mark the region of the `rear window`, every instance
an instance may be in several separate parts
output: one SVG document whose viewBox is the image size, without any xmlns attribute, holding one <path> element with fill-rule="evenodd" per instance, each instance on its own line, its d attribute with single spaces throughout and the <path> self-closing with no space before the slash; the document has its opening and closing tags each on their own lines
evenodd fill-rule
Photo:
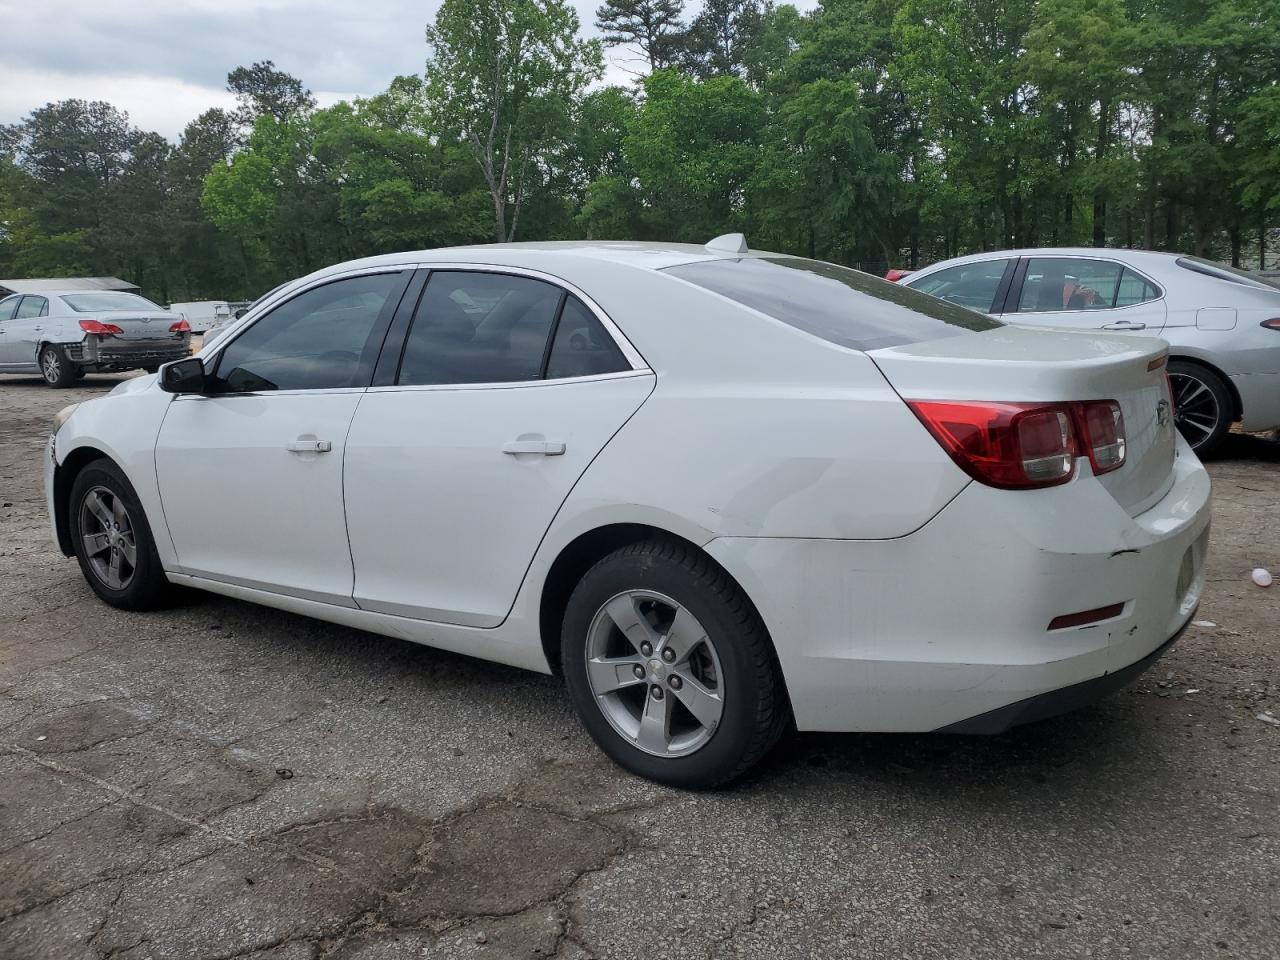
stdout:
<svg viewBox="0 0 1280 960">
<path fill-rule="evenodd" d="M 865 351 L 993 329 L 1004 325 L 993 318 L 849 268 L 804 258 L 779 256 L 696 262 L 667 268 L 663 271 L 715 292 L 805 332 L 841 346 Z"/>
<path fill-rule="evenodd" d="M 137 295 L 125 293 L 104 292 L 64 295 L 60 298 L 77 312 L 102 312 L 140 310 L 149 311 L 162 311 L 161 307 Z"/>
<path fill-rule="evenodd" d="M 1177 265 L 1185 269 L 1221 280 L 1244 285 L 1268 287 L 1280 290 L 1280 279 L 1246 271 L 1197 257 L 1179 257 L 1176 261 Z"/>
</svg>

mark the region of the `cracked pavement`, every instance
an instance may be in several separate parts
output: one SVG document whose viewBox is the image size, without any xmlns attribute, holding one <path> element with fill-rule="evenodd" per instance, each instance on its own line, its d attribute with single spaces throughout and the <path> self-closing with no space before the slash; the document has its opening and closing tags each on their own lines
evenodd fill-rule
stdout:
<svg viewBox="0 0 1280 960">
<path fill-rule="evenodd" d="M 208 595 L 159 614 L 129 615 L 101 604 L 50 542 L 40 484 L 40 454 L 55 410 L 106 391 L 119 377 L 91 376 L 75 390 L 50 391 L 33 378 L 0 377 L 0 959 L 253 958 L 260 960 L 444 958 L 995 957 L 1280 957 L 1280 728 L 1254 719 L 1268 708 L 1280 717 L 1280 586 L 1263 591 L 1248 580 L 1253 566 L 1280 567 L 1280 444 L 1238 435 L 1212 469 L 1215 501 L 1208 586 L 1196 626 L 1135 686 L 1088 710 L 991 738 L 908 735 L 790 735 L 750 777 L 719 793 L 680 793 L 629 776 L 606 761 L 576 724 L 557 680 Z"/>
</svg>

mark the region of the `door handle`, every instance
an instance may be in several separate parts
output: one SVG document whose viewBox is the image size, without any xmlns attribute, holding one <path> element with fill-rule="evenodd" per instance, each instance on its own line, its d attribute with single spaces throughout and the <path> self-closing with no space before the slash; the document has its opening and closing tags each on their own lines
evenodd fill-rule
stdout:
<svg viewBox="0 0 1280 960">
<path fill-rule="evenodd" d="M 1141 330 L 1146 328 L 1146 324 L 1141 322 L 1127 321 L 1118 321 L 1114 323 L 1103 325 L 1103 329 L 1124 330 Z"/>
<path fill-rule="evenodd" d="M 560 456 L 566 452 L 566 444 L 562 442 L 537 440 L 518 440 L 505 443 L 502 448 L 503 453 L 509 455 L 531 454 L 547 456 Z"/>
<path fill-rule="evenodd" d="M 288 443 L 287 448 L 290 452 L 309 453 L 326 453 L 332 451 L 332 442 L 325 440 L 305 439 L 299 439 Z"/>
</svg>

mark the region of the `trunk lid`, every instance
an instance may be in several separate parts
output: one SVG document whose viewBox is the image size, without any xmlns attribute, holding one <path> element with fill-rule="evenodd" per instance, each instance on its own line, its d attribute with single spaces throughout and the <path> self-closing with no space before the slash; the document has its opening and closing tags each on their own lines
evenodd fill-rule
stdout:
<svg viewBox="0 0 1280 960">
<path fill-rule="evenodd" d="M 1126 452 L 1123 466 L 1097 478 L 1129 515 L 1138 515 L 1162 498 L 1172 484 L 1176 436 L 1166 378 L 1167 343 L 1153 338 L 1049 331 L 1007 326 L 986 332 L 871 351 L 869 355 L 903 399 L 1050 403 L 1110 399 L 1119 403 L 1125 423 Z M 1080 457 L 1076 468 L 1087 475 L 1091 470 L 1087 457 Z"/>
<path fill-rule="evenodd" d="M 99 311 L 87 315 L 105 324 L 114 324 L 124 332 L 112 335 L 111 342 L 118 345 L 139 346 L 150 344 L 167 344 L 181 338 L 183 334 L 170 331 L 169 327 L 183 318 L 165 311 L 125 311 L 103 312 Z"/>
</svg>

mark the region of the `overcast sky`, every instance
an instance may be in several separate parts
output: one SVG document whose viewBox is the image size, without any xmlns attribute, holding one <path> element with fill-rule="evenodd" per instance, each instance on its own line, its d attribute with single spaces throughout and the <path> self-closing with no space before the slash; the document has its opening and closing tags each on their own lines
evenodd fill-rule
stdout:
<svg viewBox="0 0 1280 960">
<path fill-rule="evenodd" d="M 236 66 L 267 59 L 304 81 L 322 105 L 383 90 L 396 74 L 421 73 L 426 55 L 423 31 L 441 0 L 0 0 L 0 19 L 7 42 L 0 63 L 0 123 L 14 123 L 45 103 L 68 98 L 105 100 L 128 112 L 134 124 L 176 140 L 186 123 L 210 107 L 234 104 L 224 87 L 226 74 Z M 617 50 L 610 55 L 608 82 L 628 83 L 628 54 Z M 572 0 L 587 35 L 595 35 L 594 12 L 600 0 Z M 817 0 L 796 2 L 803 10 L 816 6 Z"/>
</svg>

